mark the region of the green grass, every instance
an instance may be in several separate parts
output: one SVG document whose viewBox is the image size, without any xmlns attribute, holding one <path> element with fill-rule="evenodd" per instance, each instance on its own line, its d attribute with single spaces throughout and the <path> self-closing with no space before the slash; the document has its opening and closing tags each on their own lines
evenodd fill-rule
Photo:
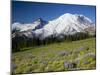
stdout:
<svg viewBox="0 0 100 75">
<path fill-rule="evenodd" d="M 90 38 L 88 39 L 76 41 L 68 42 L 64 41 L 66 42 L 56 43 L 52 44 L 43 46 L 32 48 L 33 47 L 21 49 L 24 51 L 13 53 L 12 56 L 12 63 L 16 65 L 16 68 L 13 69 L 13 72 L 17 74 L 20 73 L 27 73 L 44 72 L 48 72 L 61 71 L 78 70 L 91 69 L 95 69 L 96 64 L 95 55 L 95 38 Z M 64 65 L 66 61 L 70 63 L 67 68 L 65 65 Z M 72 67 L 68 67 L 70 66 L 72 65 Z"/>
</svg>

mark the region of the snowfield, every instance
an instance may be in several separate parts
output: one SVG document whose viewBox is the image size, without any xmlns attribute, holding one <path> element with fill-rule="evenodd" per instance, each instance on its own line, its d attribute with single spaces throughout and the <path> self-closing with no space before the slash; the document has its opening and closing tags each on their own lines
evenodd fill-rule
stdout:
<svg viewBox="0 0 100 75">
<path fill-rule="evenodd" d="M 15 30 L 13 29 L 20 31 L 18 32 L 23 32 L 23 36 L 25 33 L 25 37 L 27 33 L 26 34 L 27 30 L 29 33 L 29 31 L 33 33 L 29 35 L 31 36 L 35 36 L 34 35 L 38 37 L 40 37 L 40 35 L 42 35 L 41 38 L 45 38 L 50 36 L 53 35 L 57 35 L 55 36 L 62 34 L 66 35 L 71 34 L 73 34 L 79 32 L 85 32 L 85 29 L 92 28 L 94 32 L 95 30 L 95 24 L 93 24 L 93 22 L 87 17 L 83 15 L 74 14 L 66 13 L 57 18 L 51 21 L 45 22 L 47 21 L 45 21 L 41 18 L 37 19 L 34 23 L 26 24 L 19 23 L 17 22 L 18 23 L 13 23 L 12 26 L 12 30 Z"/>
</svg>

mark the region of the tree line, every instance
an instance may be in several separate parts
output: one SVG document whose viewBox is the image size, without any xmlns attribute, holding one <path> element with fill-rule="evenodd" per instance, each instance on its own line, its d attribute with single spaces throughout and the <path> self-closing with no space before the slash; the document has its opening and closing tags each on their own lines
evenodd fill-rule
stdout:
<svg viewBox="0 0 100 75">
<path fill-rule="evenodd" d="M 76 33 L 72 35 L 62 35 L 64 34 L 59 35 L 56 37 L 53 35 L 50 36 L 46 38 L 41 40 L 42 39 L 35 37 L 37 38 L 33 37 L 35 38 L 28 38 L 25 36 L 19 36 L 17 33 L 16 35 L 13 39 L 12 37 L 12 52 L 16 52 L 21 51 L 22 48 L 30 47 L 34 47 L 44 45 L 48 45 L 49 44 L 63 42 L 63 41 L 68 42 L 80 40 L 92 37 L 96 37 L 94 36 L 92 36 L 87 33 L 77 32 L 79 33 Z"/>
</svg>

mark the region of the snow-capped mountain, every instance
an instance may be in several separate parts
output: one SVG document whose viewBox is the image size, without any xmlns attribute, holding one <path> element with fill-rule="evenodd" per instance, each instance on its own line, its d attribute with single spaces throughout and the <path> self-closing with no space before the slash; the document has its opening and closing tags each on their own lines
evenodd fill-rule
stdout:
<svg viewBox="0 0 100 75">
<path fill-rule="evenodd" d="M 18 22 L 14 23 L 13 22 L 12 29 L 12 30 L 15 29 L 21 31 L 19 32 L 30 30 L 38 29 L 43 27 L 47 22 L 43 20 L 40 18 L 38 18 L 35 22 L 27 24 L 22 24 Z"/>
<path fill-rule="evenodd" d="M 11 26 L 13 26 L 12 29 L 16 29 L 17 30 L 22 34 L 26 36 L 27 34 L 27 38 L 29 36 L 38 37 L 43 38 L 41 39 L 48 37 L 52 35 L 57 36 L 62 34 L 65 35 L 73 34 L 79 32 L 84 32 L 88 31 L 89 33 L 88 27 L 89 29 L 92 28 L 95 32 L 95 26 L 91 20 L 87 17 L 83 15 L 74 14 L 66 13 L 62 15 L 61 16 L 51 21 L 45 22 L 47 21 L 44 21 L 40 18 L 33 23 L 31 24 L 27 24 L 15 23 Z"/>
</svg>

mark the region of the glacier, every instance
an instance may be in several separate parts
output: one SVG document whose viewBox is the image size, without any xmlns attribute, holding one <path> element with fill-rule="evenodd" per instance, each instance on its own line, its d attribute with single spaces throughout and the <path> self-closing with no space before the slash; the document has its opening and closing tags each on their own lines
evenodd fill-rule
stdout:
<svg viewBox="0 0 100 75">
<path fill-rule="evenodd" d="M 92 28 L 94 32 L 95 30 L 95 25 L 92 21 L 92 20 L 85 16 L 80 14 L 74 14 L 66 13 L 62 15 L 57 18 L 47 22 L 48 21 L 45 21 L 41 18 L 37 19 L 35 22 L 27 24 L 23 24 L 18 22 L 13 23 L 12 26 L 12 30 L 18 30 L 18 32 L 28 37 L 31 36 L 31 37 L 34 36 L 32 37 L 36 36 L 34 37 L 45 38 L 51 36 L 51 35 L 58 36 L 62 34 L 65 35 L 74 34 L 78 32 L 85 32 L 86 29 L 89 31 L 88 29 Z"/>
</svg>

